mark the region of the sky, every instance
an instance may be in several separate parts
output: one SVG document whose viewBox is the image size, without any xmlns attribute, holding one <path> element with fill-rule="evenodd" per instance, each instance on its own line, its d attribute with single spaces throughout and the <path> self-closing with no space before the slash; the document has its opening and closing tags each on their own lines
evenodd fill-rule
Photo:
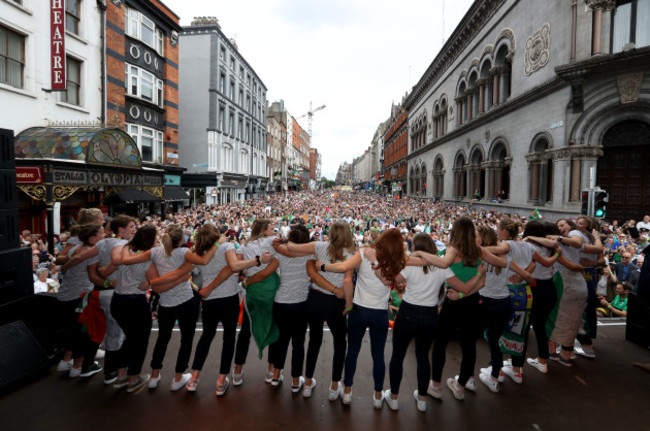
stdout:
<svg viewBox="0 0 650 431">
<path fill-rule="evenodd" d="M 333 180 L 340 164 L 361 155 L 370 145 L 378 126 L 390 117 L 392 103 L 399 103 L 408 91 L 417 83 L 469 8 L 473 0 L 241 0 L 224 1 L 204 0 L 161 0 L 179 17 L 181 26 L 189 26 L 195 16 L 216 16 L 225 36 L 235 39 L 241 54 L 266 86 L 268 104 L 282 99 L 289 114 L 297 118 L 307 113 L 311 102 L 314 109 L 323 105 L 327 107 L 314 113 L 312 144 L 322 154 L 322 175 Z M 297 121 L 308 131 L 307 116 Z"/>
</svg>

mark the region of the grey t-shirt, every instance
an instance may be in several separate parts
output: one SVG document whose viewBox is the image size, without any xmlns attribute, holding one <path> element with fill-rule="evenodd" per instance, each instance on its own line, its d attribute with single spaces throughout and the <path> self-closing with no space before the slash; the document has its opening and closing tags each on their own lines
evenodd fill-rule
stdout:
<svg viewBox="0 0 650 431">
<path fill-rule="evenodd" d="M 79 299 L 82 294 L 93 290 L 93 285 L 88 276 L 88 271 L 87 269 L 91 259 L 87 259 L 67 270 L 65 274 L 63 274 L 63 279 L 56 298 L 61 301 L 70 301 L 75 299 Z M 77 245 L 71 249 L 70 253 L 72 254 L 81 246 Z"/>
<path fill-rule="evenodd" d="M 152 249 L 151 260 L 155 263 L 159 275 L 162 276 L 179 268 L 185 261 L 185 254 L 190 250 L 185 247 L 174 248 L 170 257 L 166 255 L 164 247 L 156 247 Z M 160 298 L 159 305 L 165 307 L 173 307 L 181 304 L 193 298 L 192 288 L 189 281 L 185 280 L 173 288 L 160 294 Z"/>
<path fill-rule="evenodd" d="M 277 254 L 272 246 L 273 240 L 276 238 L 272 236 L 271 237 L 259 238 L 253 241 L 249 241 L 244 247 L 239 247 L 237 254 L 241 250 L 245 260 L 253 259 L 257 256 L 261 256 L 265 252 L 269 252 L 275 256 Z M 268 264 L 261 263 L 260 267 L 256 266 L 246 269 L 247 277 L 252 276 L 266 268 Z"/>
<path fill-rule="evenodd" d="M 139 289 L 140 284 L 147 281 L 146 276 L 146 272 L 151 265 L 151 261 L 146 261 L 146 262 L 129 265 L 120 265 L 115 273 L 117 282 L 116 281 L 115 293 L 125 295 L 146 294 L 146 290 Z"/>
<path fill-rule="evenodd" d="M 329 246 L 329 242 L 315 242 L 315 254 L 318 260 L 320 260 L 326 264 L 334 263 L 331 260 L 327 250 Z M 345 276 L 345 273 L 323 272 L 320 274 L 336 287 L 342 287 Z M 321 288 L 314 283 L 312 288 L 329 295 L 333 295 L 333 293 Z M 352 255 L 346 250 L 343 251 L 344 260 L 349 259 Z"/>
<path fill-rule="evenodd" d="M 571 262 L 578 264 L 580 259 L 580 255 L 584 247 L 584 241 L 583 245 L 579 248 L 568 246 L 562 243 L 560 243 L 563 252 L 562 256 Z M 554 269 L 558 271 L 561 270 L 566 271 L 570 271 L 565 266 L 557 262 L 554 265 Z M 573 230 L 569 232 L 568 237 L 578 236 L 582 238 L 582 234 L 577 230 Z"/>
<path fill-rule="evenodd" d="M 220 245 L 212 259 L 207 265 L 196 265 L 199 271 L 203 282 L 202 286 L 206 287 L 218 276 L 221 271 L 227 264 L 225 254 L 231 250 L 235 250 L 234 244 L 227 242 Z M 209 294 L 203 301 L 228 297 L 238 294 L 238 274 L 233 274 Z"/>
<path fill-rule="evenodd" d="M 124 239 L 119 238 L 105 238 L 97 243 L 96 246 L 98 250 L 98 255 L 90 259 L 89 265 L 99 262 L 99 266 L 102 267 L 108 266 L 111 262 L 111 255 L 112 251 L 115 247 L 122 246 L 128 243 L 128 241 Z M 117 270 L 107 277 L 108 280 L 117 280 Z"/>
<path fill-rule="evenodd" d="M 306 264 L 308 260 L 312 260 L 313 256 L 308 256 L 291 258 L 277 253 L 276 257 L 279 261 L 279 270 L 281 282 L 275 296 L 275 302 L 287 304 L 306 302 L 309 290 L 309 279 L 306 268 Z"/>
</svg>

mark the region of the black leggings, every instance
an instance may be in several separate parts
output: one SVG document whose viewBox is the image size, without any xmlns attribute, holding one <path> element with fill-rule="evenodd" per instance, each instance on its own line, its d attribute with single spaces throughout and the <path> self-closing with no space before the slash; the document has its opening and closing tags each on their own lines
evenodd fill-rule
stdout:
<svg viewBox="0 0 650 431">
<path fill-rule="evenodd" d="M 223 298 L 219 298 L 203 301 L 202 306 L 203 332 L 197 344 L 193 364 L 192 366 L 193 370 L 201 370 L 208 355 L 211 343 L 215 336 L 218 324 L 221 320 L 223 327 L 223 344 L 221 356 L 220 374 L 228 374 L 230 369 L 235 349 L 235 343 L 237 322 L 239 311 L 239 298 L 237 294 L 232 296 Z"/>
<path fill-rule="evenodd" d="M 432 343 L 435 331 L 438 313 L 437 306 L 423 306 L 415 305 L 402 301 L 394 324 L 392 340 L 393 344 L 393 350 L 389 367 L 390 386 L 392 394 L 398 394 L 403 372 L 403 362 L 411 340 L 415 337 L 415 350 L 417 366 L 418 393 L 423 395 L 427 393 L 428 381 L 431 370 L 428 353 Z"/>
<path fill-rule="evenodd" d="M 76 311 L 81 299 L 75 299 L 70 301 L 58 301 L 59 311 L 59 316 L 64 329 L 63 342 L 64 350 L 68 350 L 72 351 L 72 359 L 83 358 L 82 370 L 86 370 L 93 364 L 96 353 L 99 347 L 98 343 L 92 341 L 88 333 L 82 331 L 82 325 L 78 322 L 79 315 Z"/>
<path fill-rule="evenodd" d="M 510 297 L 502 298 L 497 298 L 481 297 L 480 306 L 481 321 L 486 330 L 486 335 L 490 354 L 492 369 L 491 376 L 497 379 L 503 364 L 503 355 L 500 348 L 499 341 L 512 315 L 512 301 Z"/>
<path fill-rule="evenodd" d="M 124 332 L 125 336 L 122 346 L 115 358 L 117 368 L 127 368 L 129 376 L 135 376 L 140 374 L 142 369 L 148 346 L 152 325 L 152 316 L 151 309 L 144 294 L 123 295 L 114 293 L 111 303 L 111 313 Z"/>
<path fill-rule="evenodd" d="M 288 304 L 275 302 L 273 309 L 273 318 L 279 330 L 279 337 L 277 341 L 269 346 L 269 359 L 275 369 L 284 369 L 289 343 L 291 341 L 292 347 L 291 376 L 296 378 L 301 376 L 303 371 L 305 351 L 304 346 L 307 325 L 306 302 L 294 303 Z"/>
<path fill-rule="evenodd" d="M 242 322 L 239 334 L 237 338 L 235 354 L 235 365 L 245 365 L 250 345 L 251 333 L 251 328 L 250 317 L 245 306 L 243 310 Z"/>
<path fill-rule="evenodd" d="M 474 294 L 456 301 L 445 299 L 438 318 L 437 328 L 432 355 L 432 369 L 431 376 L 433 381 L 440 382 L 446 359 L 446 346 L 457 328 L 459 332 L 460 344 L 462 355 L 459 379 L 459 383 L 464 386 L 469 378 L 474 375 L 474 371 L 476 360 L 476 342 L 479 331 L 479 294 Z"/>
<path fill-rule="evenodd" d="M 181 334 L 181 341 L 175 368 L 175 373 L 182 373 L 188 368 L 199 309 L 199 304 L 193 296 L 190 300 L 176 306 L 170 307 L 159 306 L 158 313 L 158 318 L 159 334 L 155 345 L 151 362 L 152 369 L 161 369 L 168 344 L 170 340 L 175 322 L 178 320 Z"/>
<path fill-rule="evenodd" d="M 311 290 L 308 296 L 307 303 L 307 311 L 310 333 L 307 354 L 305 374 L 306 378 L 312 378 L 314 374 L 318 357 L 322 343 L 323 333 L 323 325 L 326 321 L 334 340 L 333 347 L 332 381 L 341 381 L 345 359 L 347 343 L 346 339 L 347 329 L 346 318 L 342 315 L 345 308 L 345 300 L 334 296 Z"/>
</svg>

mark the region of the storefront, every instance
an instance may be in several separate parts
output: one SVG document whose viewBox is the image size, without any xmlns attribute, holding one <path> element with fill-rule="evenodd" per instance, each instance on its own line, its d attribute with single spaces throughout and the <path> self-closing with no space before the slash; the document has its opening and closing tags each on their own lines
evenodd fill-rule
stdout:
<svg viewBox="0 0 650 431">
<path fill-rule="evenodd" d="M 15 154 L 17 169 L 17 186 L 20 191 L 19 196 L 20 229 L 28 229 L 35 233 L 48 233 L 50 245 L 52 235 L 66 229 L 73 223 L 80 208 L 98 207 L 107 215 L 122 213 L 137 216 L 160 211 L 164 196 L 164 170 L 143 167 L 139 151 L 135 143 L 127 133 L 118 128 L 66 128 L 36 127 L 27 129 L 17 135 L 15 139 Z"/>
</svg>

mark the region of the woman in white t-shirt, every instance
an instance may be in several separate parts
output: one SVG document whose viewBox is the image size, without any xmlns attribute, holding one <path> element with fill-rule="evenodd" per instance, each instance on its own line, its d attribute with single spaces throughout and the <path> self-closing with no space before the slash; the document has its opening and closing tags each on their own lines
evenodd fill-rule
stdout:
<svg viewBox="0 0 650 431">
<path fill-rule="evenodd" d="M 34 283 L 34 294 L 41 293 L 53 292 L 55 284 L 58 285 L 59 283 L 52 279 L 48 277 L 49 272 L 48 268 L 37 268 L 36 273 L 37 279 Z"/>
<path fill-rule="evenodd" d="M 345 362 L 344 390 L 342 400 L 344 404 L 350 404 L 352 396 L 351 390 L 356 369 L 357 361 L 365 331 L 369 328 L 374 382 L 373 404 L 378 410 L 382 407 L 384 399 L 383 386 L 385 372 L 384 351 L 389 325 L 388 307 L 389 287 L 406 264 L 407 260 L 404 250 L 402 236 L 397 228 L 386 230 L 380 235 L 372 246 L 361 248 L 351 258 L 344 262 L 325 264 L 318 260 L 321 271 L 342 272 L 358 269 L 352 309 L 348 317 L 348 350 Z"/>
<path fill-rule="evenodd" d="M 443 269 L 428 265 L 423 267 L 415 266 L 407 266 L 401 272 L 397 279 L 403 278 L 406 283 L 406 289 L 395 322 L 393 330 L 393 350 L 389 366 L 390 390 L 384 391 L 384 397 L 392 410 L 398 410 L 397 397 L 403 372 L 403 361 L 406 355 L 411 340 L 415 337 L 415 351 L 417 363 L 417 374 L 418 388 L 413 394 L 419 411 L 426 412 L 426 405 L 425 401 L 431 368 L 428 355 L 435 334 L 438 312 L 438 308 L 444 293 L 443 284 L 446 283 L 453 288 L 459 290 L 472 289 L 476 287 L 485 271 L 485 267 L 479 268 L 479 272 L 465 283 L 461 281 L 450 268 Z M 423 251 L 433 255 L 437 254 L 437 249 L 430 235 L 423 233 L 419 233 L 414 236 L 413 243 L 414 251 Z"/>
</svg>

